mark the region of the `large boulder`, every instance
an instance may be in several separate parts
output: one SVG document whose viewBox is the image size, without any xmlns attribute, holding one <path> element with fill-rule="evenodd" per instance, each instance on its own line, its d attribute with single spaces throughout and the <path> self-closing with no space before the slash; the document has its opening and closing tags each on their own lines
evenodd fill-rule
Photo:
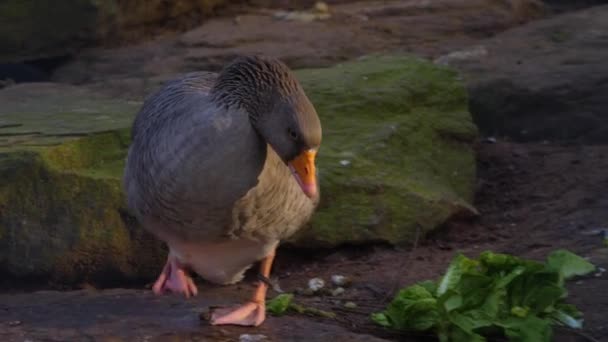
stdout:
<svg viewBox="0 0 608 342">
<path fill-rule="evenodd" d="M 175 1 L 153 0 L 65 0 L 57 1 L 35 0 L 5 0 L 0 2 L 0 63 L 47 58 L 70 55 L 82 47 L 98 42 L 113 44 L 119 41 L 128 41 L 137 40 L 166 28 L 171 29 L 188 28 L 199 24 L 201 17 L 207 15 L 224 0 L 179 0 Z"/>
<path fill-rule="evenodd" d="M 135 278 L 149 275 L 159 267 L 162 245 L 143 233 L 125 213 L 123 195 L 119 180 L 126 149 L 129 143 L 128 128 L 138 104 L 98 96 L 82 88 L 50 83 L 32 83 L 5 88 L 0 93 L 0 229 L 0 264 L 3 274 L 18 277 L 45 277 L 51 275 L 56 282 L 69 284 L 84 279 L 107 284 L 114 279 Z"/>
<path fill-rule="evenodd" d="M 323 201 L 310 226 L 291 242 L 301 246 L 328 246 L 375 241 L 394 243 L 408 242 L 438 226 L 454 215 L 476 213 L 471 204 L 475 174 L 474 154 L 471 145 L 476 135 L 467 107 L 465 90 L 453 71 L 437 67 L 426 61 L 404 57 L 370 57 L 331 68 L 299 70 L 298 75 L 321 116 L 324 129 L 324 142 L 318 158 Z M 99 282 L 131 280 L 154 277 L 164 258 L 163 245 L 142 230 L 127 212 L 120 181 L 126 151 L 129 144 L 129 126 L 140 103 L 101 96 L 85 88 L 49 83 L 17 85 L 0 90 L 0 246 L 0 271 L 7 275 L 21 277 L 52 277 L 56 282 L 69 283 L 84 280 Z"/>
<path fill-rule="evenodd" d="M 302 70 L 298 74 L 308 94 L 321 116 L 323 128 L 323 141 L 319 156 L 322 202 L 309 228 L 296 236 L 295 243 L 303 247 L 324 246 L 375 241 L 395 243 L 413 242 L 417 235 L 422 236 L 454 215 L 469 215 L 475 213 L 475 209 L 471 207 L 475 177 L 475 161 L 472 144 L 476 136 L 476 129 L 468 112 L 466 91 L 455 72 L 444 68 L 438 68 L 420 59 L 396 57 L 368 57 L 361 60 L 326 69 Z"/>
<path fill-rule="evenodd" d="M 538 141 L 545 140 L 574 141 L 588 143 L 608 143 L 608 22 L 608 4 L 533 22 L 500 34 L 486 41 L 480 42 L 478 46 L 441 57 L 437 60 L 460 69 L 467 80 L 471 98 L 470 109 L 481 132 L 486 135 L 506 136 L 519 141 Z"/>
</svg>

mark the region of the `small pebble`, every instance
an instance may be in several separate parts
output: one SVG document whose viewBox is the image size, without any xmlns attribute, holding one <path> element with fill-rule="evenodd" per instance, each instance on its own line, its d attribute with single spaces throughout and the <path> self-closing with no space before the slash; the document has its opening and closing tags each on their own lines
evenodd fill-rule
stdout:
<svg viewBox="0 0 608 342">
<path fill-rule="evenodd" d="M 601 277 L 606 270 L 604 268 L 600 267 L 599 268 L 598 266 L 597 271 L 594 275 L 596 277 Z"/>
<path fill-rule="evenodd" d="M 308 288 L 314 292 L 316 292 L 318 291 L 325 286 L 325 283 L 323 279 L 319 278 L 313 278 L 308 281 Z"/>
<path fill-rule="evenodd" d="M 22 323 L 21 321 L 15 320 L 17 321 L 12 321 L 8 322 L 8 326 L 13 327 L 21 325 Z"/>
<path fill-rule="evenodd" d="M 340 165 L 345 166 L 351 165 L 349 164 L 352 163 L 348 160 L 341 160 L 340 163 Z"/>
<path fill-rule="evenodd" d="M 351 301 L 347 301 L 349 302 L 344 303 L 344 307 L 349 309 L 353 309 L 357 308 L 357 304 Z"/>
<path fill-rule="evenodd" d="M 266 336 L 262 334 L 243 334 L 239 336 L 239 342 L 255 342 L 265 340 L 267 340 L 267 336 Z"/>
<path fill-rule="evenodd" d="M 345 276 L 341 275 L 332 275 L 331 278 L 332 283 L 337 286 L 344 286 L 349 284 L 350 283 L 350 279 Z"/>
<path fill-rule="evenodd" d="M 320 13 L 329 13 L 329 7 L 325 2 L 319 1 L 317 2 L 316 2 L 314 6 L 314 10 Z"/>
<path fill-rule="evenodd" d="M 338 288 L 333 289 L 331 293 L 332 296 L 337 296 L 343 294 L 345 291 L 345 289 L 341 287 L 336 287 Z"/>
</svg>

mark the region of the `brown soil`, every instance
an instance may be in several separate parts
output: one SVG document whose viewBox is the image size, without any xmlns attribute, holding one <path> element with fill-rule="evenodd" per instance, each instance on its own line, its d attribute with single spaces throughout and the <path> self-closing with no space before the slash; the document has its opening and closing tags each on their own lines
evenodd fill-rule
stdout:
<svg viewBox="0 0 608 342">
<path fill-rule="evenodd" d="M 433 340 L 431 336 L 390 333 L 370 323 L 369 314 L 383 308 L 397 289 L 420 280 L 437 278 L 444 270 L 457 251 L 473 257 L 483 250 L 512 253 L 520 256 L 541 259 L 554 249 L 565 248 L 587 257 L 598 266 L 608 269 L 608 248 L 603 247 L 600 232 L 608 218 L 608 199 L 602 194 L 608 183 L 608 177 L 604 171 L 608 165 L 608 146 L 563 146 L 551 144 L 519 144 L 507 142 L 479 144 L 479 187 L 476 204 L 482 215 L 477 220 L 451 222 L 431 237 L 420 239 L 416 245 L 397 248 L 382 246 L 356 246 L 328 251 L 281 249 L 273 272 L 283 290 L 289 292 L 305 287 L 311 277 L 321 277 L 327 281 L 335 273 L 352 278 L 352 283 L 340 297 L 295 295 L 298 303 L 338 313 L 337 320 L 293 314 L 282 317 L 270 317 L 262 328 L 212 327 L 198 321 L 198 314 L 211 305 L 225 305 L 247 299 L 252 289 L 253 280 L 251 276 L 237 286 L 217 287 L 201 283 L 199 297 L 190 300 L 169 296 L 160 298 L 152 296 L 149 290 L 133 289 L 22 292 L 14 291 L 0 295 L 0 335 L 3 341 L 44 340 L 52 341 L 93 340 L 175 340 L 179 341 L 202 340 L 235 341 L 243 334 L 263 334 L 271 341 L 305 341 L 346 340 L 373 341 L 375 336 L 380 339 L 407 341 Z M 582 333 L 556 328 L 555 341 L 595 341 L 608 340 L 608 325 L 605 320 L 608 310 L 608 275 L 586 277 L 569 285 L 570 300 L 585 313 L 585 327 Z M 347 300 L 357 303 L 356 309 L 345 309 L 343 305 Z"/>
</svg>

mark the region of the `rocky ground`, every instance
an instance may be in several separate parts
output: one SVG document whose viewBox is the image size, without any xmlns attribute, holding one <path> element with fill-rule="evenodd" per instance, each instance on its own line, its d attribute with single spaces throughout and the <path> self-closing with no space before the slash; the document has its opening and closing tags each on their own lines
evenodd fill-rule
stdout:
<svg viewBox="0 0 608 342">
<path fill-rule="evenodd" d="M 262 328 L 212 327 L 198 317 L 210 306 L 232 304 L 246 299 L 252 289 L 253 280 L 251 274 L 242 284 L 226 287 L 216 287 L 201 283 L 199 297 L 187 300 L 173 296 L 155 297 L 145 286 L 129 289 L 95 289 L 90 287 L 77 291 L 23 291 L 17 288 L 0 294 L 0 337 L 2 341 L 72 341 L 79 340 L 122 341 L 237 341 L 245 335 L 264 335 L 268 341 L 324 341 L 332 339 L 362 341 L 389 340 L 412 341 L 433 340 L 428 336 L 396 335 L 373 325 L 368 314 L 382 309 L 395 289 L 424 279 L 432 279 L 442 274 L 456 251 L 473 256 L 486 249 L 542 260 L 553 249 L 566 248 L 587 257 L 599 267 L 608 268 L 608 249 L 603 247 L 601 233 L 608 218 L 608 202 L 603 194 L 604 188 L 608 183 L 604 170 L 608 165 L 608 146 L 563 146 L 555 144 L 522 144 L 502 141 L 479 145 L 479 185 L 477 204 L 482 214 L 479 220 L 452 222 L 432 237 L 420 241 L 413 247 L 398 249 L 382 246 L 373 246 L 311 251 L 281 250 L 273 272 L 283 291 L 295 291 L 298 287 L 305 288 L 309 279 L 319 276 L 329 282 L 331 275 L 338 274 L 350 277 L 353 281 L 343 294 L 336 296 L 315 296 L 297 295 L 295 300 L 305 305 L 338 313 L 337 319 L 292 315 L 270 318 Z M 608 275 L 604 273 L 587 277 L 569 285 L 570 300 L 585 313 L 585 327 L 582 333 L 561 329 L 556 330 L 555 341 L 601 341 L 608 338 L 608 326 L 604 318 L 608 312 Z M 344 304 L 351 300 L 357 308 L 345 308 Z"/>
<path fill-rule="evenodd" d="M 379 1 L 337 4 L 331 7 L 331 19 L 310 21 L 273 20 L 273 10 L 215 19 L 194 30 L 118 49 L 95 49 L 84 52 L 49 73 L 54 82 L 73 83 L 108 95 L 137 99 L 169 76 L 194 69 L 215 69 L 238 52 L 268 52 L 284 59 L 294 67 L 329 65 L 367 53 L 410 52 L 460 68 L 471 92 L 471 109 L 484 136 L 477 146 L 478 182 L 475 204 L 481 215 L 476 219 L 454 220 L 431 236 L 403 248 L 374 245 L 325 250 L 282 249 L 273 271 L 285 292 L 304 287 L 311 277 L 330 278 L 334 273 L 351 277 L 352 283 L 341 296 L 295 296 L 299 303 L 339 313 L 336 319 L 292 315 L 271 318 L 259 329 L 209 326 L 198 318 L 207 306 L 234 303 L 247 297 L 253 281 L 250 277 L 236 286 L 215 287 L 202 283 L 199 297 L 189 300 L 172 297 L 153 297 L 142 283 L 130 288 L 97 289 L 91 283 L 76 291 L 56 291 L 40 284 L 27 289 L 9 282 L 0 296 L 0 341 L 142 340 L 151 341 L 177 340 L 251 341 L 264 338 L 271 341 L 380 340 L 423 341 L 430 336 L 396 335 L 372 325 L 368 315 L 383 308 L 397 288 L 441 274 L 457 250 L 473 256 L 484 250 L 513 253 L 525 257 L 543 259 L 549 251 L 562 247 L 590 258 L 596 265 L 608 269 L 608 249 L 602 243 L 601 231 L 606 229 L 608 206 L 605 191 L 607 186 L 608 148 L 605 144 L 607 78 L 602 71 L 608 45 L 608 5 L 574 11 L 563 1 L 547 1 L 564 14 L 551 14 L 552 6 L 539 6 L 537 1 Z M 604 272 L 569 284 L 570 300 L 585 313 L 585 329 L 581 332 L 557 329 L 555 341 L 608 341 L 608 291 L 608 276 Z M 345 308 L 345 302 L 354 301 L 356 308 Z M 540 129 L 550 122 L 552 130 Z"/>
</svg>

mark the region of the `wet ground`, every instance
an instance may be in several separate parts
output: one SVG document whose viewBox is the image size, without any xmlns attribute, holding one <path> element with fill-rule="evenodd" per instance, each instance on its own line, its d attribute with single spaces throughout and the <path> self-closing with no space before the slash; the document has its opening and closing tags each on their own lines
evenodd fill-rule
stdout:
<svg viewBox="0 0 608 342">
<path fill-rule="evenodd" d="M 281 317 L 270 317 L 261 328 L 212 327 L 198 317 L 210 306 L 234 304 L 247 298 L 253 289 L 253 279 L 249 278 L 235 286 L 217 287 L 201 283 L 199 296 L 188 300 L 172 296 L 156 297 L 143 285 L 135 289 L 86 289 L 75 291 L 46 291 L 24 292 L 17 289 L 0 294 L 0 341 L 253 341 L 257 340 L 270 341 L 370 341 L 381 340 L 418 341 L 433 340 L 428 336 L 390 333 L 375 326 L 369 320 L 370 313 L 381 310 L 398 288 L 422 280 L 436 277 L 442 273 L 455 253 L 461 251 L 472 257 L 484 250 L 513 253 L 520 256 L 541 259 L 554 249 L 565 248 L 587 257 L 598 266 L 608 269 L 608 247 L 603 246 L 600 232 L 608 223 L 608 198 L 604 195 L 608 184 L 608 146 L 570 146 L 551 144 L 519 144 L 500 141 L 496 143 L 480 143 L 478 152 L 479 166 L 477 204 L 482 216 L 472 221 L 453 221 L 428 238 L 420 239 L 416 245 L 397 248 L 382 246 L 348 247 L 338 250 L 326 251 L 281 249 L 273 274 L 283 290 L 291 292 L 305 287 L 311 277 L 320 277 L 328 281 L 333 273 L 351 277 L 352 283 L 342 295 L 312 296 L 296 295 L 295 300 L 300 304 L 337 313 L 336 319 L 294 314 Z M 569 284 L 570 300 L 585 313 L 585 328 L 580 333 L 556 328 L 555 341 L 608 341 L 608 274 L 587 277 Z M 344 304 L 350 301 L 356 303 L 356 308 L 345 308 Z"/>
</svg>

